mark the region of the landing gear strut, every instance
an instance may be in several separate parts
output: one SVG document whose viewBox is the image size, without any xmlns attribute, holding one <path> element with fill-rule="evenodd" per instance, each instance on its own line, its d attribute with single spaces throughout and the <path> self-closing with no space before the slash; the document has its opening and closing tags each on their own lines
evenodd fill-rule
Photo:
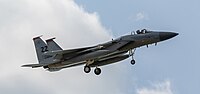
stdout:
<svg viewBox="0 0 200 94">
<path fill-rule="evenodd" d="M 131 62 L 129 62 L 133 65 L 137 62 L 134 60 L 134 56 L 133 56 L 136 50 L 136 47 L 135 49 L 131 49 L 129 52 L 129 54 L 132 58 Z"/>
<path fill-rule="evenodd" d="M 91 69 L 89 66 L 85 66 L 84 68 L 84 72 L 87 73 L 88 73 L 92 70 Z"/>
</svg>

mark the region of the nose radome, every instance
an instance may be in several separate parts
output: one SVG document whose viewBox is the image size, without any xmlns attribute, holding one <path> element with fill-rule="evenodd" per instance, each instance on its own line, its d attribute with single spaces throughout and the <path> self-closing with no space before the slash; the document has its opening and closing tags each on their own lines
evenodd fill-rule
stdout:
<svg viewBox="0 0 200 94">
<path fill-rule="evenodd" d="M 161 41 L 163 41 L 174 37 L 178 35 L 178 33 L 170 32 L 159 32 L 160 40 Z"/>
</svg>

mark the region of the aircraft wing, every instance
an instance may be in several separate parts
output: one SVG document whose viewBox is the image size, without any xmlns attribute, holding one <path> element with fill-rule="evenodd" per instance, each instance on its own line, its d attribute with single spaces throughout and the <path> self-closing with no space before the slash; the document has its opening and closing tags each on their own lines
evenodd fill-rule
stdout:
<svg viewBox="0 0 200 94">
<path fill-rule="evenodd" d="M 102 44 L 100 44 L 96 46 L 86 47 L 73 49 L 65 50 L 58 50 L 49 52 L 45 52 L 44 55 L 67 55 L 71 56 L 72 55 L 73 56 L 79 54 L 93 51 L 98 50 L 105 48 L 106 48 L 115 44 L 118 43 L 119 39 L 116 40 L 115 40 Z"/>
<path fill-rule="evenodd" d="M 95 60 L 95 62 L 96 63 L 89 65 L 93 67 L 97 66 L 101 66 L 109 64 L 116 62 L 118 61 L 116 60 L 114 60 L 110 61 L 111 59 L 118 58 L 121 60 L 120 58 L 122 57 L 120 57 L 116 55 L 117 56 L 112 56 L 100 58 Z M 67 65 L 61 68 L 63 69 L 64 68 L 68 68 L 82 65 L 86 64 L 86 62 L 84 61 L 82 62 L 73 64 Z M 130 56 L 125 56 L 128 57 Z M 108 61 L 108 60 L 109 60 L 109 61 Z"/>
<path fill-rule="evenodd" d="M 90 65 L 91 67 L 100 66 L 101 66 L 114 63 L 118 61 L 129 57 L 129 55 L 123 55 L 128 52 L 127 51 L 118 51 L 120 52 L 115 52 L 108 55 L 102 57 L 96 58 L 94 63 Z M 84 62 L 75 63 L 68 65 L 65 66 L 61 68 L 63 69 L 64 68 L 68 68 L 82 65 L 86 64 L 86 61 L 82 61 Z"/>
<path fill-rule="evenodd" d="M 56 55 L 60 54 L 60 55 L 73 53 L 82 51 L 87 49 L 94 48 L 92 47 L 86 47 L 84 48 L 71 49 L 67 50 L 60 50 L 48 52 L 45 52 L 44 55 Z"/>
<path fill-rule="evenodd" d="M 93 51 L 108 47 L 112 45 L 117 43 L 119 41 L 117 40 L 113 40 L 113 41 L 102 44 L 100 44 L 96 46 L 86 47 L 73 49 L 65 50 L 58 50 L 49 52 L 45 52 L 44 55 L 58 55 L 69 54 L 73 53 L 72 54 L 76 53 L 80 53 L 78 54 L 83 53 Z"/>
<path fill-rule="evenodd" d="M 49 64 L 26 64 L 28 65 L 23 65 L 20 67 L 30 67 L 35 68 L 42 67 L 47 65 Z"/>
<path fill-rule="evenodd" d="M 45 52 L 44 55 L 50 55 L 55 57 L 53 58 L 58 60 L 62 59 L 63 55 L 65 56 L 65 59 L 68 59 L 66 57 L 70 58 L 73 57 L 74 57 L 81 54 L 85 53 L 89 53 L 94 51 L 99 50 L 105 47 L 102 46 L 100 45 L 96 45 L 98 46 L 94 46 L 82 48 L 73 49 L 67 50 L 60 50 L 48 52 Z"/>
</svg>

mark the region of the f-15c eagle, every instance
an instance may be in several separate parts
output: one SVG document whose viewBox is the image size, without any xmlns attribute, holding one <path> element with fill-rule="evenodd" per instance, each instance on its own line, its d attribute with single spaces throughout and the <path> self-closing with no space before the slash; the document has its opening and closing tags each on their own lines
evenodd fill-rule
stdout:
<svg viewBox="0 0 200 94">
<path fill-rule="evenodd" d="M 95 67 L 94 72 L 97 76 L 101 73 L 101 69 L 98 67 L 118 62 L 126 59 L 130 57 L 132 57 L 131 64 L 134 65 L 135 61 L 133 57 L 136 48 L 143 46 L 147 46 L 147 48 L 149 44 L 153 44 L 157 45 L 158 42 L 163 41 L 169 39 L 178 35 L 178 33 L 170 32 L 161 32 L 149 31 L 145 29 L 142 30 L 138 30 L 137 29 L 136 34 L 126 35 L 105 43 L 94 46 L 81 48 L 64 50 L 53 40 L 56 38 L 49 39 L 45 42 L 39 37 L 37 37 L 33 38 L 33 39 L 35 46 L 36 51 L 39 64 L 31 64 L 21 66 L 23 67 L 30 67 L 35 68 L 42 67 L 47 70 L 51 72 L 56 71 L 58 71 L 62 69 L 81 65 L 84 65 L 84 71 L 85 73 L 89 73 L 91 71 L 91 67 Z"/>
</svg>

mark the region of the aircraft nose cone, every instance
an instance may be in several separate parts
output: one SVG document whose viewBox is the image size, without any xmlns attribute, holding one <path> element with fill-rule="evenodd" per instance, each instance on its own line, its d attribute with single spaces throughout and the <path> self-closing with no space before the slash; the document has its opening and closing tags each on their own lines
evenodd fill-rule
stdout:
<svg viewBox="0 0 200 94">
<path fill-rule="evenodd" d="M 159 33 L 160 39 L 160 41 L 163 41 L 174 37 L 178 35 L 178 33 L 170 32 L 161 32 Z"/>
</svg>

